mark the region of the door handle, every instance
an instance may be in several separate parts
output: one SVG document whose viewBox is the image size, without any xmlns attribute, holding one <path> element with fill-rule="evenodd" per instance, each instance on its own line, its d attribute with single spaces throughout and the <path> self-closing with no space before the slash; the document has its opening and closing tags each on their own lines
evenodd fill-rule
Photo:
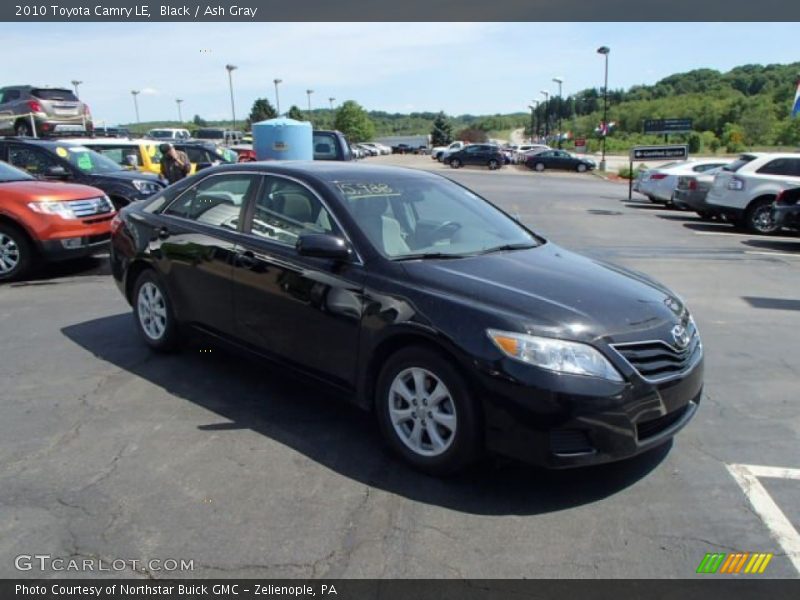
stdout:
<svg viewBox="0 0 800 600">
<path fill-rule="evenodd" d="M 259 262 L 253 253 L 249 251 L 243 251 L 245 252 L 240 252 L 235 255 L 235 261 L 236 265 L 245 268 L 253 270 L 258 266 Z"/>
<path fill-rule="evenodd" d="M 162 240 L 164 240 L 168 239 L 171 235 L 171 233 L 167 227 L 163 226 L 158 230 L 157 235 L 157 237 Z"/>
</svg>

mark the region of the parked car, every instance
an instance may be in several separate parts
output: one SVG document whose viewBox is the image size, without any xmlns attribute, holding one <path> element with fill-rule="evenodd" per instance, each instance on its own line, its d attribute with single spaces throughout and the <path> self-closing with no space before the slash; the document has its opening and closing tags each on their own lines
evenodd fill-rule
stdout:
<svg viewBox="0 0 800 600">
<path fill-rule="evenodd" d="M 175 128 L 156 128 L 148 130 L 147 135 L 152 138 L 161 141 L 183 141 L 191 139 L 191 134 L 187 129 Z"/>
<path fill-rule="evenodd" d="M 349 143 L 345 135 L 339 131 L 331 130 L 314 130 L 312 138 L 313 140 L 313 156 L 314 160 L 330 161 L 350 161 L 355 159 Z"/>
<path fill-rule="evenodd" d="M 153 174 L 126 169 L 110 159 L 86 147 L 72 142 L 23 138 L 0 138 L 0 159 L 10 164 L 18 167 L 39 178 L 83 184 L 99 188 L 108 196 L 116 209 L 138 200 L 146 199 L 162 189 L 164 185 L 159 178 Z"/>
<path fill-rule="evenodd" d="M 470 144 L 462 149 L 452 153 L 447 154 L 443 160 L 444 164 L 448 164 L 452 168 L 460 168 L 466 165 L 486 166 L 491 170 L 495 170 L 501 168 L 505 163 L 505 158 L 499 147 L 491 144 Z"/>
<path fill-rule="evenodd" d="M 796 230 L 800 230 L 800 187 L 786 189 L 779 192 L 772 207 L 772 217 L 775 223 L 778 228 L 784 227 Z"/>
<path fill-rule="evenodd" d="M 779 193 L 785 189 L 800 185 L 800 153 L 748 153 L 740 155 L 739 159 L 725 166 L 716 174 L 713 185 L 706 198 L 709 211 L 724 217 L 732 223 L 740 225 L 752 233 L 769 234 L 776 232 L 780 228 L 773 217 L 772 205 Z"/>
<path fill-rule="evenodd" d="M 182 141 L 170 142 L 177 150 L 185 152 L 192 166 L 190 174 L 203 169 L 220 164 L 236 163 L 239 159 L 239 155 L 229 147 L 221 146 L 215 143 L 196 140 Z"/>
<path fill-rule="evenodd" d="M 550 169 L 573 170 L 579 172 L 585 172 L 596 168 L 596 163 L 591 159 L 574 155 L 562 150 L 551 150 L 553 149 L 539 152 L 526 158 L 525 166 L 540 172 L 546 169 Z"/>
<path fill-rule="evenodd" d="M 445 147 L 436 147 L 432 148 L 431 153 L 431 158 L 442 163 L 444 158 L 447 154 L 458 151 L 464 148 L 469 143 L 462 141 L 455 141 Z"/>
<path fill-rule="evenodd" d="M 220 145 L 228 145 L 241 143 L 244 136 L 242 132 L 234 130 L 230 130 L 223 128 L 210 128 L 199 128 L 194 135 L 194 139 L 207 142 L 211 142 Z"/>
<path fill-rule="evenodd" d="M 678 176 L 678 182 L 673 197 L 672 204 L 677 208 L 683 210 L 694 210 L 702 219 L 709 219 L 713 218 L 713 211 L 709 210 L 706 201 L 706 197 L 713 184 L 714 177 L 720 168 L 715 168 L 704 172 L 691 175 L 682 175 Z"/>
<path fill-rule="evenodd" d="M 389 447 L 415 467 L 434 474 L 456 471 L 469 465 L 484 449 L 551 467 L 575 467 L 623 459 L 664 444 L 691 420 L 703 396 L 703 347 L 693 319 L 680 297 L 643 275 L 569 252 L 532 232 L 469 189 L 431 172 L 361 164 L 259 162 L 211 168 L 165 189 L 151 200 L 124 208 L 112 233 L 111 269 L 114 280 L 133 309 L 135 325 L 143 342 L 158 352 L 176 348 L 188 327 L 213 332 L 216 338 L 332 384 L 356 404 L 373 412 Z"/>
<path fill-rule="evenodd" d="M 131 136 L 130 131 L 126 128 L 118 126 L 104 126 L 106 125 L 99 126 L 95 125 L 92 131 L 92 135 L 95 137 L 122 138 L 130 138 Z"/>
<path fill-rule="evenodd" d="M 517 146 L 513 153 L 513 161 L 518 164 L 524 164 L 527 157 L 537 154 L 543 151 L 552 149 L 551 147 L 545 144 L 524 144 Z"/>
<path fill-rule="evenodd" d="M 101 190 L 89 186 L 40 181 L 29 174 L 4 162 L 0 162 L 0 282 L 24 277 L 38 262 L 63 260 L 85 256 L 107 248 L 110 238 L 110 223 L 115 211 L 110 201 Z"/>
<path fill-rule="evenodd" d="M 682 161 L 671 163 L 666 166 L 650 169 L 647 173 L 639 182 L 637 191 L 647 196 L 650 201 L 656 203 L 672 203 L 679 176 L 698 174 L 717 169 L 731 162 L 731 160 L 714 158 Z"/>
<path fill-rule="evenodd" d="M 399 144 L 392 146 L 392 154 L 414 154 L 414 149 L 411 145 L 404 143 L 399 143 Z"/>
<path fill-rule="evenodd" d="M 366 142 L 361 145 L 363 145 L 371 147 L 375 149 L 379 155 L 391 155 L 392 151 L 391 147 L 385 145 L 380 143 L 374 142 Z"/>
<path fill-rule="evenodd" d="M 160 165 L 161 155 L 158 142 L 151 139 L 84 138 L 86 139 L 69 139 L 70 142 L 80 144 L 95 151 L 112 160 L 123 167 L 136 169 L 140 171 L 160 175 Z"/>
<path fill-rule="evenodd" d="M 252 162 L 257 160 L 256 154 L 254 149 L 251 143 L 247 144 L 243 144 L 231 146 L 230 150 L 234 151 L 237 155 L 237 162 Z"/>
<path fill-rule="evenodd" d="M 43 137 L 56 134 L 91 131 L 93 127 L 91 112 L 88 105 L 78 99 L 72 91 L 68 89 L 23 85 L 0 87 L 0 135 L 35 136 Z"/>
<path fill-rule="evenodd" d="M 377 156 L 380 154 L 377 148 L 364 143 L 355 144 L 365 156 Z"/>
</svg>

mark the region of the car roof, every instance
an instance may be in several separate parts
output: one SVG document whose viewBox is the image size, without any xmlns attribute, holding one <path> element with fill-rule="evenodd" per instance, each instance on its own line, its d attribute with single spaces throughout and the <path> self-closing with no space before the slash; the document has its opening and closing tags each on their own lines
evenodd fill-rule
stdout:
<svg viewBox="0 0 800 600">
<path fill-rule="evenodd" d="M 331 183 L 351 179 L 363 180 L 367 178 L 378 180 L 382 177 L 400 177 L 437 179 L 442 177 L 433 173 L 416 169 L 392 166 L 363 164 L 350 161 L 262 161 L 260 162 L 236 163 L 212 167 L 203 171 L 203 173 L 233 171 L 249 171 L 280 174 L 298 177 L 310 177 L 326 183 Z"/>
<path fill-rule="evenodd" d="M 149 145 L 158 145 L 158 140 L 139 138 L 72 138 L 62 141 L 70 143 L 89 146 L 94 145 L 131 145 L 131 146 L 144 144 Z"/>
</svg>

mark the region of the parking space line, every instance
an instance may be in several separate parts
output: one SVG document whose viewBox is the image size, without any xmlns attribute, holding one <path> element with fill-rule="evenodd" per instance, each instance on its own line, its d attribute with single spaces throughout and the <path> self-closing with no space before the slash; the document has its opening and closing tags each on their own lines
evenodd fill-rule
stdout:
<svg viewBox="0 0 800 600">
<path fill-rule="evenodd" d="M 800 469 L 794 469 L 754 465 L 728 464 L 727 468 L 740 487 L 755 511 L 770 531 L 771 535 L 783 549 L 796 570 L 800 573 L 800 535 L 766 490 L 759 480 L 759 477 L 800 480 Z"/>
<path fill-rule="evenodd" d="M 759 237 L 749 233 L 745 233 L 722 231 L 692 231 L 695 235 L 718 236 L 725 236 L 748 237 L 748 238 Z M 800 243 L 800 237 L 776 236 L 769 236 L 769 241 L 796 242 Z"/>
<path fill-rule="evenodd" d="M 765 251 L 745 251 L 745 254 L 764 255 L 771 255 L 778 256 L 793 257 L 800 258 L 800 253 L 788 253 Z"/>
</svg>

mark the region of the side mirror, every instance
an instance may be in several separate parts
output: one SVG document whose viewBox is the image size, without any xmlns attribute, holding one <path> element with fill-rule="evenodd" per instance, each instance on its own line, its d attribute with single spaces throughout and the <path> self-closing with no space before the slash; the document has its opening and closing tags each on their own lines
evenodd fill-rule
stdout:
<svg viewBox="0 0 800 600">
<path fill-rule="evenodd" d="M 347 260 L 351 255 L 351 251 L 344 239 L 328 234 L 321 234 L 308 233 L 300 235 L 296 243 L 296 249 L 301 256 L 305 256 L 338 260 Z"/>
<path fill-rule="evenodd" d="M 70 175 L 68 171 L 62 166 L 58 165 L 51 165 L 45 170 L 44 177 L 48 178 L 57 179 L 68 179 Z"/>
</svg>

